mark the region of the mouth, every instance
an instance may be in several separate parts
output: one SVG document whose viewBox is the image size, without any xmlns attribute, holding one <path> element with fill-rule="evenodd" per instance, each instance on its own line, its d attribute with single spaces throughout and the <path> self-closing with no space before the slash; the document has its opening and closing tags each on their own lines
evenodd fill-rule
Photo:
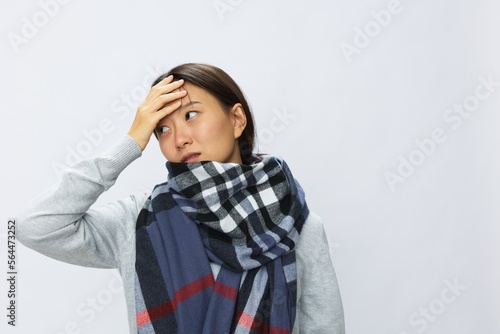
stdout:
<svg viewBox="0 0 500 334">
<path fill-rule="evenodd" d="M 181 162 L 184 163 L 189 163 L 197 161 L 201 153 L 188 153 L 184 155 L 183 155 L 181 159 Z"/>
</svg>

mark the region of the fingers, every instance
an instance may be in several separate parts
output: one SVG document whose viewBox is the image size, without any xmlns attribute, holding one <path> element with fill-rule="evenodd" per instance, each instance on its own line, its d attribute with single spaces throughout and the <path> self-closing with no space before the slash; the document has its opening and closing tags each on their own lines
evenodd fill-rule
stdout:
<svg viewBox="0 0 500 334">
<path fill-rule="evenodd" d="M 160 120 L 177 110 L 182 104 L 180 100 L 178 100 L 169 103 L 163 106 L 156 112 L 151 115 L 151 119 L 154 124 L 155 122 L 155 127 Z"/>
<path fill-rule="evenodd" d="M 174 110 L 181 106 L 181 100 L 187 93 L 187 91 L 183 90 L 179 90 L 174 92 L 158 96 L 156 99 L 151 102 L 150 106 L 151 110 L 157 111 L 159 112 L 166 107 L 172 105 L 177 105 L 177 106 Z"/>
<path fill-rule="evenodd" d="M 151 112 L 157 112 L 161 110 L 163 115 L 167 111 L 174 111 L 170 108 L 165 109 L 166 106 L 170 105 L 173 101 L 182 99 L 187 93 L 185 90 L 181 89 L 182 85 L 184 84 L 184 80 L 173 81 L 173 76 L 171 75 L 162 80 L 152 88 L 148 95 L 140 107 L 140 109 Z M 180 103 L 176 103 L 177 106 Z M 179 106 L 175 107 L 178 108 Z"/>
<path fill-rule="evenodd" d="M 187 91 L 181 88 L 184 83 L 184 80 L 173 81 L 173 76 L 168 76 L 153 87 L 144 101 L 138 108 L 133 122 L 128 134 L 131 137 L 138 143 L 142 150 L 146 147 L 153 132 L 159 121 L 163 118 L 179 108 L 182 104 L 181 99 L 187 95 Z"/>
<path fill-rule="evenodd" d="M 180 89 L 184 83 L 184 80 L 173 81 L 173 76 L 171 75 L 161 81 L 153 87 L 143 103 L 150 111 L 160 111 L 161 108 L 163 112 L 164 111 L 174 111 L 170 109 L 163 110 L 167 105 L 176 100 L 183 98 L 187 93 L 186 91 Z"/>
<path fill-rule="evenodd" d="M 178 89 L 184 84 L 184 80 L 182 79 L 175 81 L 173 81 L 173 75 L 172 77 L 171 75 L 164 79 L 154 86 L 152 88 L 146 99 L 154 99 L 161 95 L 169 93 L 174 91 Z"/>
</svg>

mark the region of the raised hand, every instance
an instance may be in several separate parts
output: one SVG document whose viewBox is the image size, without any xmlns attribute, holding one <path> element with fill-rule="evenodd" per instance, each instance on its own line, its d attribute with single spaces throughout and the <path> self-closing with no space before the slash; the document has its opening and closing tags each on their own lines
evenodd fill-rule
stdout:
<svg viewBox="0 0 500 334">
<path fill-rule="evenodd" d="M 184 84 L 184 80 L 173 81 L 173 76 L 168 76 L 153 87 L 143 103 L 138 107 L 137 112 L 128 134 L 131 137 L 138 143 L 142 151 L 146 147 L 156 126 L 161 119 L 178 109 L 181 105 L 181 99 L 188 93 L 184 90 L 179 89 Z"/>
</svg>

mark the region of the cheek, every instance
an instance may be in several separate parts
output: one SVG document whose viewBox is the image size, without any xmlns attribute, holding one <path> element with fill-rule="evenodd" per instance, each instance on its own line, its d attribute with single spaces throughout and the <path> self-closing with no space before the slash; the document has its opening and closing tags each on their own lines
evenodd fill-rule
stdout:
<svg viewBox="0 0 500 334">
<path fill-rule="evenodd" d="M 168 139 L 161 139 L 159 142 L 159 147 L 162 153 L 167 159 L 168 160 L 172 160 L 174 156 L 173 155 L 173 150 L 172 143 L 170 143 Z"/>
<path fill-rule="evenodd" d="M 212 120 L 209 122 L 205 122 L 195 129 L 193 136 L 198 139 L 198 143 L 202 144 L 207 143 L 212 143 L 216 145 L 215 149 L 226 143 L 230 143 L 233 139 L 233 132 L 228 119 L 224 118 L 217 118 Z"/>
</svg>

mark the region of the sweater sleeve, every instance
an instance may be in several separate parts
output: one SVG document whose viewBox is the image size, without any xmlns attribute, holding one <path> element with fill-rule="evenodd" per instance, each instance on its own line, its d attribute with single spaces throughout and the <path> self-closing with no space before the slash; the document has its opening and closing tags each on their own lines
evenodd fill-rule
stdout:
<svg viewBox="0 0 500 334">
<path fill-rule="evenodd" d="M 146 195 L 133 196 L 95 208 L 91 207 L 102 193 L 110 188 L 115 182 L 118 176 L 128 165 L 142 154 L 139 146 L 131 137 L 125 136 L 115 145 L 95 158 L 83 160 L 66 170 L 59 181 L 28 204 L 17 216 L 18 239 L 22 244 L 54 259 L 82 266 L 101 268 L 118 268 L 119 249 L 133 231 L 130 222 L 135 220 Z"/>
<path fill-rule="evenodd" d="M 302 266 L 298 267 L 300 280 L 300 298 L 298 301 L 298 315 L 300 326 L 300 334 L 304 333 L 327 334 L 345 334 L 344 314 L 342 303 L 336 276 L 331 260 L 327 238 L 321 220 L 318 216 L 311 212 L 303 227 L 299 241 L 297 245 L 297 256 Z"/>
</svg>

